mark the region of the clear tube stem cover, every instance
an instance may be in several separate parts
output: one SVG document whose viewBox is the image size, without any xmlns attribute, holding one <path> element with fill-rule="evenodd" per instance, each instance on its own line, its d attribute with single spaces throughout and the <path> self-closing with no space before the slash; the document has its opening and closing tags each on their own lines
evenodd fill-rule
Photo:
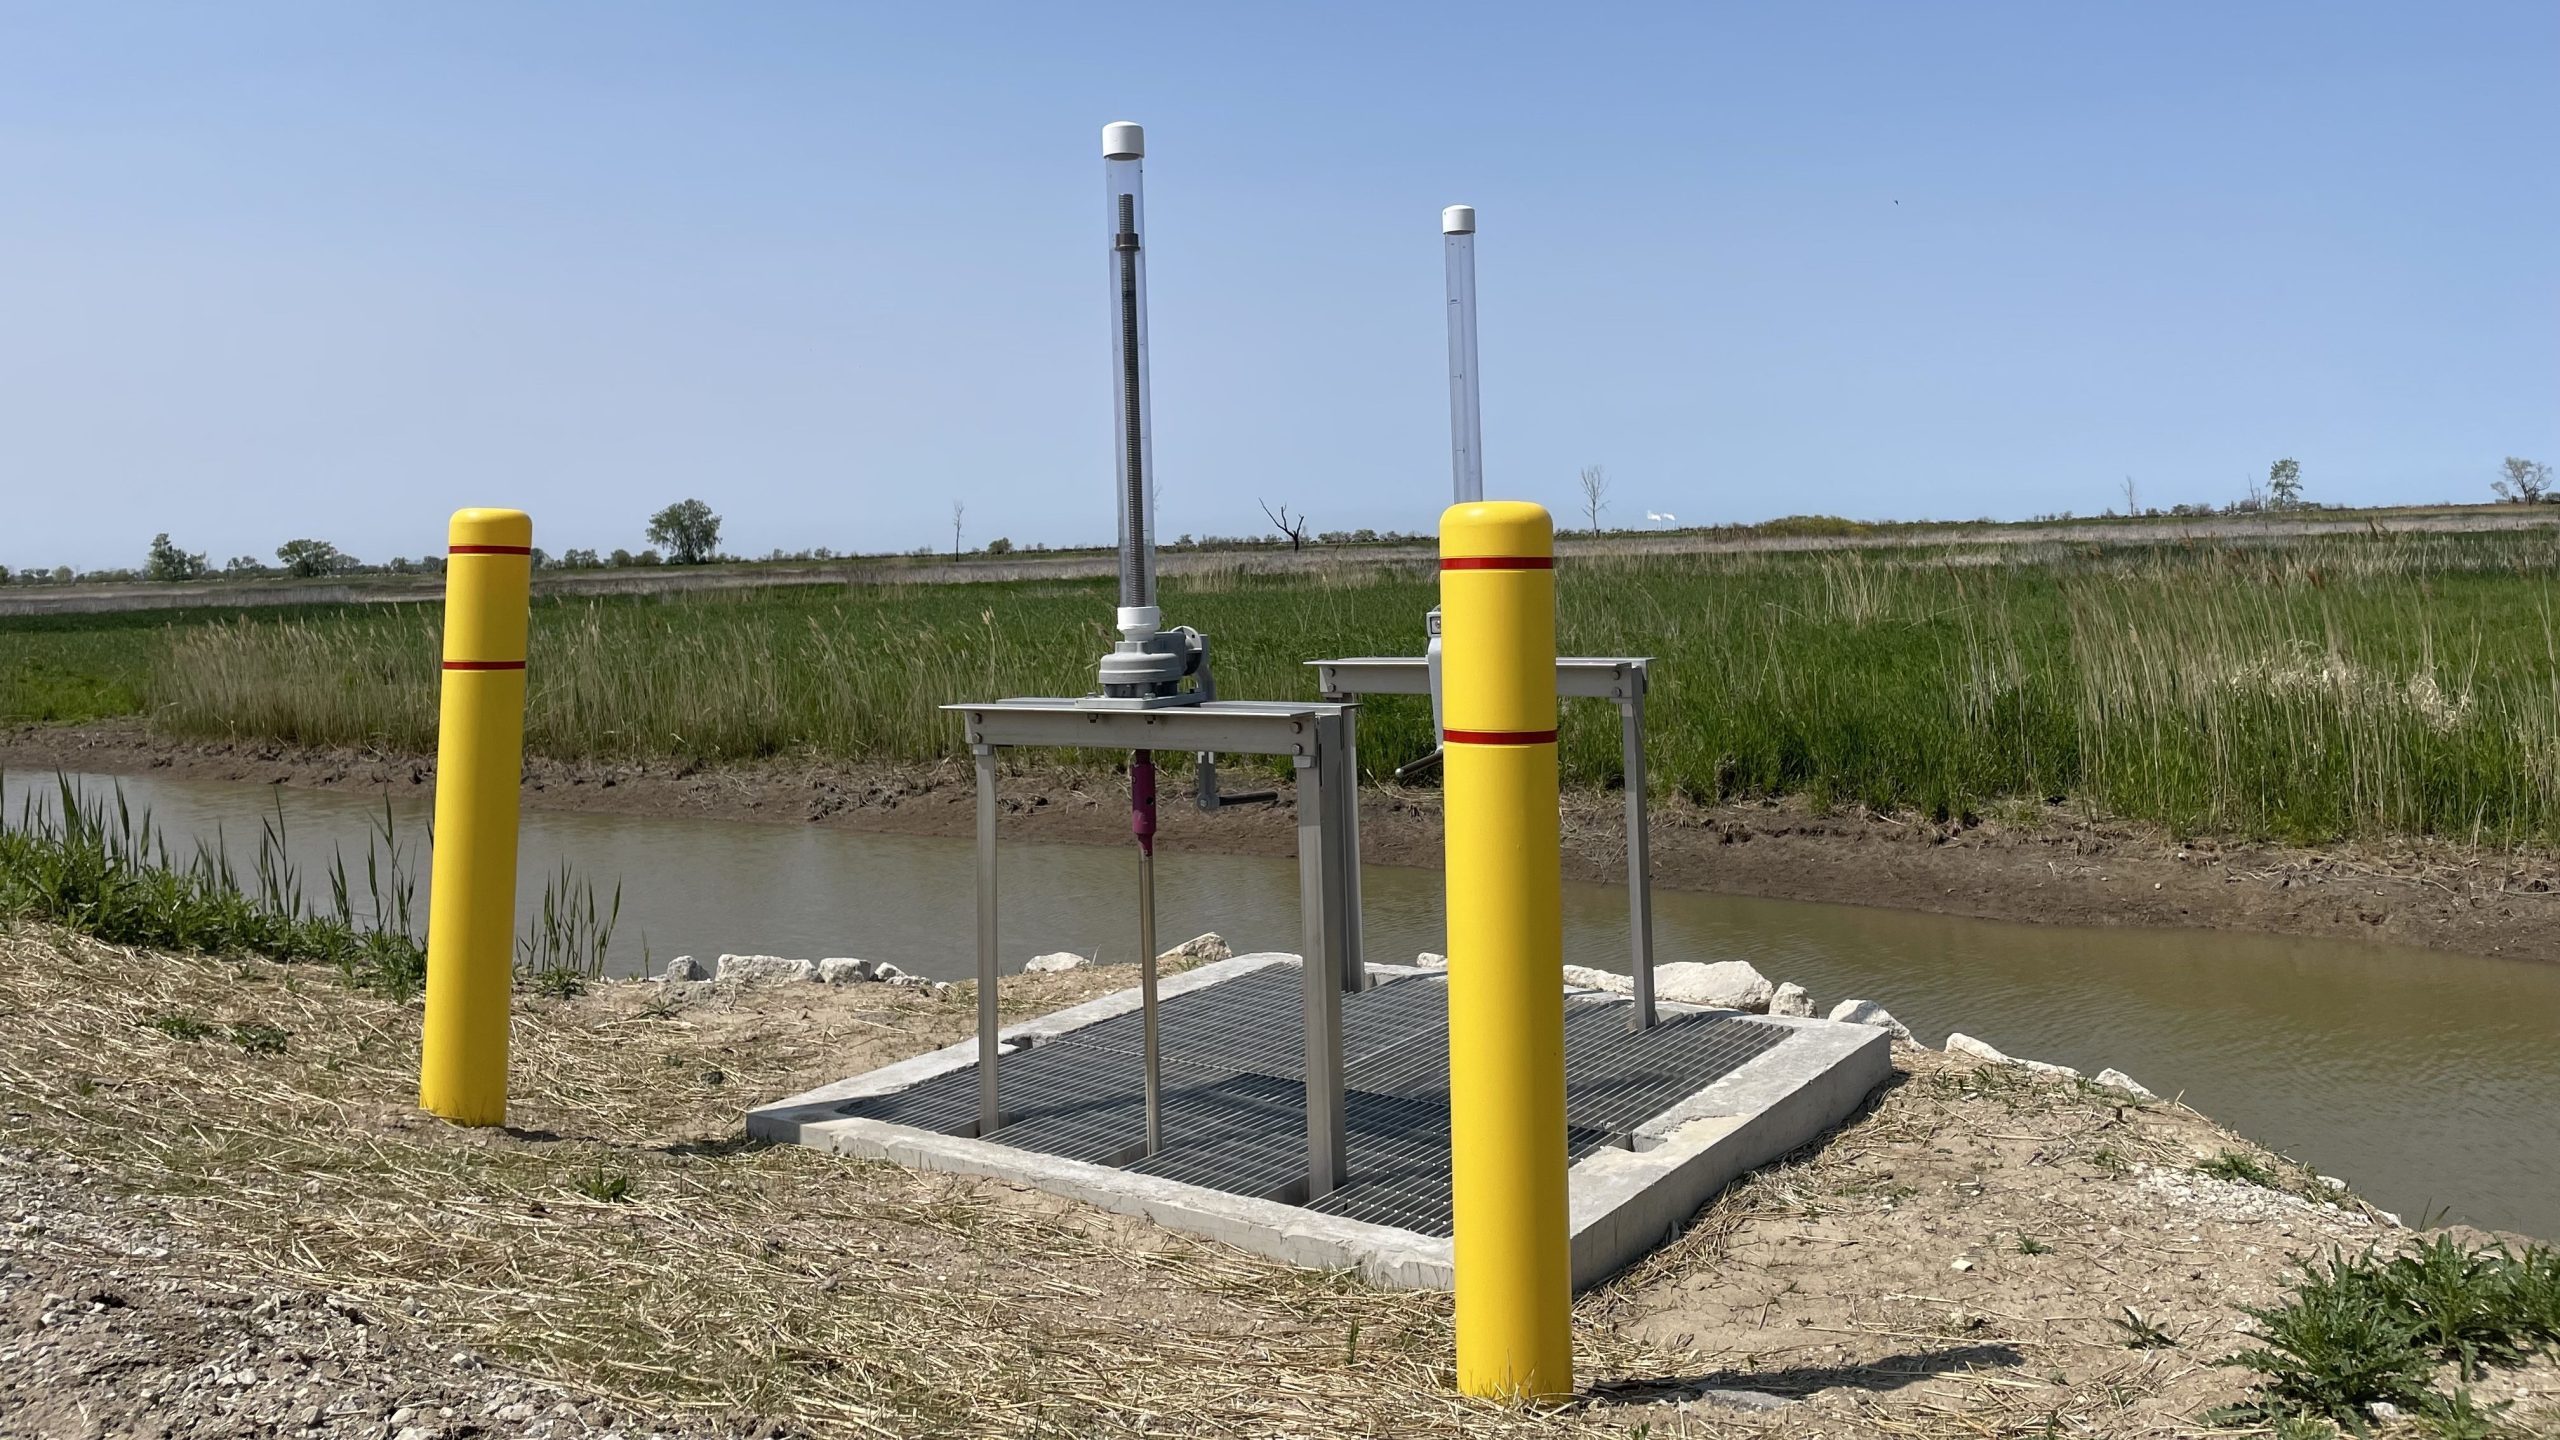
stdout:
<svg viewBox="0 0 2560 1440">
<path fill-rule="evenodd" d="M 1118 516 L 1119 604 L 1123 613 L 1155 606 L 1152 434 L 1148 365 L 1142 160 L 1128 134 L 1135 126 L 1106 127 L 1106 177 L 1115 427 L 1114 490 Z"/>
<path fill-rule="evenodd" d="M 1444 215 L 1444 243 L 1447 292 L 1454 502 L 1469 503 L 1483 500 L 1482 440 L 1478 362 L 1474 244 L 1474 213 L 1470 207 L 1451 207 Z M 1466 228 L 1462 231 L 1449 228 L 1461 210 Z"/>
</svg>

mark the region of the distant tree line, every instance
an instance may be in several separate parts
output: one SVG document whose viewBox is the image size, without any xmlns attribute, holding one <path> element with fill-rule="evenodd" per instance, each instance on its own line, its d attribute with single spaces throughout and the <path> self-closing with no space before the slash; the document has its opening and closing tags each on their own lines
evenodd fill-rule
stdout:
<svg viewBox="0 0 2560 1440">
<path fill-rule="evenodd" d="M 77 582 L 180 582 L 283 578 L 312 579 L 369 574 L 438 575 L 446 568 L 444 556 L 397 557 L 372 565 L 320 538 L 295 538 L 277 547 L 273 564 L 252 556 L 235 556 L 216 568 L 205 553 L 187 551 L 166 532 L 153 535 L 141 566 L 76 572 L 71 566 L 0 567 L 0 584 L 67 584 Z M 686 498 L 649 515 L 644 532 L 650 546 L 641 550 L 570 548 L 555 556 L 537 547 L 532 558 L 537 570 L 582 570 L 734 563 L 744 559 L 718 550 L 722 518 L 700 499 Z M 2188 502 L 2143 508 L 2132 477 L 2124 480 L 2125 516 L 2187 518 L 2320 510 L 2321 503 L 2307 497 L 2301 463 L 2288 456 L 2271 463 L 2265 481 L 2251 480 L 2244 496 L 2227 502 Z M 1367 528 L 1314 532 L 1305 513 L 1264 505 L 1274 531 L 1252 536 L 1182 535 L 1161 544 L 1174 550 L 1302 549 L 1310 542 L 1328 546 L 1421 543 L 1430 535 Z M 2490 486 L 2502 502 L 2529 505 L 2560 501 L 2550 464 L 2509 455 Z M 1578 475 L 1584 519 L 1599 534 L 1609 488 L 1605 470 L 1593 464 Z M 815 563 L 856 557 L 822 546 L 790 552 L 777 547 L 758 559 L 768 563 Z M 986 555 L 1048 553 L 1052 546 L 998 536 L 979 548 Z M 954 500 L 952 556 L 963 554 L 960 529 L 966 506 Z M 2030 517 L 2034 522 L 2062 522 L 2076 517 L 2068 510 Z M 1772 525 L 1804 524 L 1831 517 L 1792 517 Z M 932 556 L 935 548 L 916 546 L 913 555 Z"/>
<path fill-rule="evenodd" d="M 141 567 L 76 572 L 68 566 L 15 569 L 0 564 L 0 584 L 152 582 L 161 583 L 287 578 L 312 579 L 372 574 L 441 574 L 446 558 L 437 554 L 368 563 L 321 538 L 295 538 L 276 547 L 273 564 L 250 555 L 232 557 L 217 568 L 205 552 L 187 551 L 164 532 L 153 535 Z M 572 569 L 705 563 L 736 558 L 717 553 L 720 518 L 699 500 L 688 499 L 665 508 L 648 518 L 647 538 L 670 549 L 672 559 L 653 547 L 636 553 L 617 547 L 606 558 L 593 549 L 570 549 L 556 557 L 537 547 L 532 557 L 536 569 Z"/>
</svg>

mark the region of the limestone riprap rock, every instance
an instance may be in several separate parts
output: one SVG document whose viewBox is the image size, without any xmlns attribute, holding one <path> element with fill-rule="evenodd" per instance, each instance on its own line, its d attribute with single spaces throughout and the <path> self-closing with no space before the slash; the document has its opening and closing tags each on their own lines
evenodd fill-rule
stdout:
<svg viewBox="0 0 2560 1440">
<path fill-rule="evenodd" d="M 807 981 L 816 979 L 816 967 L 812 961 L 771 955 L 724 954 L 718 957 L 717 980 L 749 983 L 783 981 Z"/>
<path fill-rule="evenodd" d="M 2067 1066 L 2010 1056 L 1988 1043 L 1960 1032 L 1949 1034 L 1946 1046 L 1948 1054 L 1969 1056 L 1986 1062 L 2013 1066 L 2050 1077 L 2077 1080 L 2080 1076 L 2077 1070 Z"/>
<path fill-rule="evenodd" d="M 1216 932 L 1207 932 L 1179 944 L 1161 953 L 1158 958 L 1160 966 L 1186 967 L 1226 960 L 1233 957 L 1232 947 Z"/>
<path fill-rule="evenodd" d="M 884 961 L 873 964 L 871 977 L 875 981 L 885 983 L 893 983 L 908 977 L 907 973 L 894 964 Z"/>
<path fill-rule="evenodd" d="M 1812 1018 L 1817 1011 L 1807 989 L 1793 982 L 1785 982 L 1778 985 L 1770 1000 L 1767 1013 L 1772 1016 L 1794 1018 Z"/>
<path fill-rule="evenodd" d="M 1951 1032 L 1947 1038 L 1945 1049 L 1947 1054 L 1965 1056 L 1990 1063 L 1999 1064 L 2012 1063 L 2012 1058 L 1991 1044 L 1961 1032 Z"/>
<path fill-rule="evenodd" d="M 1586 966 L 1567 965 L 1562 967 L 1561 973 L 1564 984 L 1577 988 L 1597 990 L 1617 994 L 1632 994 L 1633 982 L 1630 976 Z"/>
<path fill-rule="evenodd" d="M 1751 1012 L 1766 1012 L 1776 987 L 1752 965 L 1743 961 L 1706 962 L 1678 962 L 1654 968 L 1655 993 L 1658 999 L 1683 1004 Z"/>
<path fill-rule="evenodd" d="M 2104 1068 L 2095 1077 L 2096 1084 L 2128 1093 L 2140 1099 L 2155 1100 L 2159 1098 L 2156 1094 L 2122 1071 L 2112 1068 Z"/>
<path fill-rule="evenodd" d="M 1433 952 L 1419 952 L 1415 961 L 1417 967 L 1427 969 L 1446 969 L 1449 963 L 1446 956 Z"/>
<path fill-rule="evenodd" d="M 1873 1001 L 1852 998 L 1843 1000 L 1829 1012 L 1827 1019 L 1836 1022 L 1865 1025 L 1886 1029 L 1895 1037 L 1908 1042 L 1917 1043 L 1909 1029 L 1882 1006 Z"/>
<path fill-rule="evenodd" d="M 1087 964 L 1087 957 L 1076 952 L 1049 952 L 1033 957 L 1024 966 L 1025 973 L 1060 973 L 1080 968 Z"/>
<path fill-rule="evenodd" d="M 680 955 L 670 960 L 659 978 L 666 982 L 693 982 L 713 979 L 713 971 L 691 955 Z"/>
<path fill-rule="evenodd" d="M 866 982 L 873 979 L 876 969 L 874 962 L 850 957 L 831 957 L 819 961 L 817 978 L 826 984 L 837 985 Z"/>
</svg>

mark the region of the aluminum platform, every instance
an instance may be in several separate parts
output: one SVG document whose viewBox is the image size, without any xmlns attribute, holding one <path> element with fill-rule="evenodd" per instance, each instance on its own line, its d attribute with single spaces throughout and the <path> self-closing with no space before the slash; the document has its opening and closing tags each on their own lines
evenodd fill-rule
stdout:
<svg viewBox="0 0 2560 1440">
<path fill-rule="evenodd" d="M 1451 1227 L 1446 980 L 1444 972 L 1372 965 L 1373 986 L 1341 997 L 1348 1169 L 1343 1186 L 1305 1204 L 1304 1051 L 1295 956 L 1243 956 L 1167 980 L 1161 1011 L 1164 1148 L 1144 1155 L 1135 992 L 1110 996 L 1009 1030 L 999 1061 L 1005 1124 L 980 1139 L 974 1040 L 750 1112 L 750 1135 L 1036 1185 L 1301 1263 L 1355 1267 L 1384 1283 L 1446 1288 Z M 1662 1241 L 1733 1176 L 1797 1147 L 1845 1117 L 1890 1070 L 1886 1035 L 1872 1028 L 1666 1006 L 1654 1029 L 1631 1029 L 1625 997 L 1566 992 L 1567 1115 L 1577 1286 L 1594 1282 Z"/>
</svg>

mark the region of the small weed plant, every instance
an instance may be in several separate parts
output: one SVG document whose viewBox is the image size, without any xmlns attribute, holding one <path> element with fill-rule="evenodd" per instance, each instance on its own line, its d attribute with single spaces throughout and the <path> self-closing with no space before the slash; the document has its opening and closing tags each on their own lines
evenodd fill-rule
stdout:
<svg viewBox="0 0 2560 1440">
<path fill-rule="evenodd" d="M 2230 1182 L 2248 1184 L 2271 1190 L 2288 1191 L 2289 1187 L 2270 1165 L 2256 1156 L 2237 1150 L 2225 1150 L 2194 1167 L 2197 1173 Z"/>
<path fill-rule="evenodd" d="M 239 1021 L 230 1026 L 230 1036 L 235 1045 L 246 1053 L 257 1055 L 282 1055 L 288 1047 L 290 1032 L 271 1024 L 257 1021 Z"/>
<path fill-rule="evenodd" d="M 2517 1362 L 2560 1341 L 2560 1252 L 2536 1246 L 2519 1255 L 2501 1246 L 2469 1249 L 2442 1235 L 2394 1257 L 2333 1255 L 2304 1265 L 2285 1303 L 2267 1308 L 2244 1307 L 2257 1326 L 2259 1342 L 2228 1361 L 2257 1373 L 2256 1400 L 2225 1418 L 2273 1426 L 2281 1433 L 2327 1434 L 2315 1426 L 2344 1425 L 2361 1433 L 2375 1404 L 2388 1404 L 2410 1414 L 2433 1435 L 2489 1439 L 2509 1434 L 2502 1405 L 2480 1405 L 2465 1386 L 2480 1379 L 2487 1364 Z M 2453 1366 L 2452 1388 L 2437 1388 L 2438 1370 Z"/>
<path fill-rule="evenodd" d="M 2176 1341 L 2165 1329 L 2147 1318 L 2129 1304 L 2122 1307 L 2122 1318 L 2111 1318 L 2112 1323 L 2125 1333 L 2125 1347 L 2138 1350 L 2176 1348 Z"/>
<path fill-rule="evenodd" d="M 166 1013 L 154 1017 L 149 1023 L 152 1028 L 175 1040 L 190 1043 L 198 1042 L 216 1033 L 216 1027 L 196 1017 L 175 1013 Z"/>
<path fill-rule="evenodd" d="M 599 1162 L 592 1170 L 580 1172 L 574 1179 L 574 1186 L 581 1195 L 600 1203 L 620 1203 L 630 1199 L 635 1185 L 630 1175 L 609 1170 Z"/>
<path fill-rule="evenodd" d="M 2307 1167 L 2286 1157 L 2270 1159 L 2244 1151 L 2227 1149 L 2193 1167 L 2196 1173 L 2233 1183 L 2245 1184 L 2319 1203 L 2333 1203 L 2346 1195 L 2343 1188 L 2320 1178 Z"/>
</svg>

